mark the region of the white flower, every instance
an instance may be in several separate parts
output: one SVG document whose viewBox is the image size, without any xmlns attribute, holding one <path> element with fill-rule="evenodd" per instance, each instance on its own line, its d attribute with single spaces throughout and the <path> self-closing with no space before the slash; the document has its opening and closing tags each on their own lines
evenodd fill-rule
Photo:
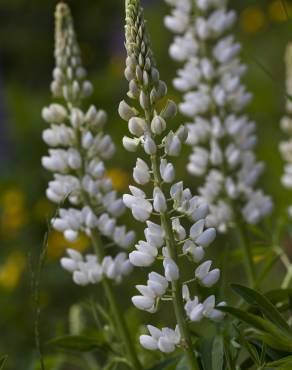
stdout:
<svg viewBox="0 0 292 370">
<path fill-rule="evenodd" d="M 152 120 L 151 125 L 151 129 L 153 133 L 153 134 L 158 135 L 162 134 L 162 133 L 166 128 L 166 123 L 164 119 L 160 116 L 155 116 Z"/>
<path fill-rule="evenodd" d="M 257 223 L 272 210 L 271 202 L 266 202 L 266 212 L 252 211 L 245 209 L 250 203 L 250 195 L 257 191 L 252 189 L 263 169 L 263 164 L 256 161 L 253 150 L 257 140 L 255 133 L 255 124 L 240 113 L 250 101 L 252 97 L 240 80 L 246 71 L 246 67 L 241 63 L 238 55 L 242 46 L 228 33 L 236 18 L 235 11 L 227 10 L 225 0 L 198 0 L 189 3 L 187 8 L 181 8 L 180 1 L 165 0 L 171 7 L 171 16 L 165 17 L 165 24 L 175 35 L 169 50 L 170 56 L 175 60 L 183 63 L 183 67 L 178 68 L 176 76 L 173 80 L 174 87 L 182 93 L 182 99 L 178 106 L 181 113 L 194 122 L 187 122 L 189 134 L 186 142 L 192 146 L 193 151 L 189 158 L 187 169 L 190 174 L 205 179 L 204 184 L 198 188 L 199 193 L 209 205 L 210 211 L 208 218 L 208 225 L 212 225 L 221 232 L 226 232 L 231 225 L 234 213 L 227 199 L 237 199 L 241 204 L 243 215 L 247 222 Z M 288 184 L 291 179 L 287 175 L 284 179 Z"/>
<path fill-rule="evenodd" d="M 42 114 L 45 121 L 51 125 L 43 131 L 43 139 L 49 145 L 48 155 L 42 158 L 42 165 L 53 173 L 54 179 L 49 182 L 46 194 L 49 199 L 56 203 L 65 203 L 64 208 L 59 208 L 57 215 L 51 222 L 54 229 L 61 231 L 68 242 L 75 242 L 81 233 L 94 238 L 95 233 L 112 240 L 116 245 L 127 249 L 134 241 L 134 233 L 126 230 L 125 226 L 117 226 L 117 219 L 123 212 L 125 208 L 122 200 L 118 198 L 110 180 L 106 175 L 104 160 L 111 158 L 115 151 L 115 147 L 109 135 L 104 134 L 103 127 L 107 119 L 106 113 L 91 106 L 85 112 L 81 108 L 83 99 L 92 93 L 92 86 L 90 82 L 85 80 L 86 72 L 82 65 L 79 47 L 77 43 L 70 10 L 64 3 L 57 5 L 56 14 L 55 67 L 53 73 L 53 80 L 51 88 L 54 98 L 58 98 L 58 104 L 54 103 L 43 109 Z M 103 261 L 98 261 L 95 256 L 87 255 L 83 258 L 79 252 L 68 249 L 68 257 L 61 258 L 61 265 L 68 271 L 72 273 L 74 282 L 79 285 L 96 284 L 105 276 L 118 282 L 131 271 L 132 266 L 125 253 L 119 253 L 114 257 L 106 256 Z M 123 114 L 129 116 L 131 108 L 122 104 L 121 109 Z"/>
<path fill-rule="evenodd" d="M 172 183 L 174 180 L 175 176 L 175 172 L 174 167 L 172 163 L 168 163 L 166 159 L 161 159 L 160 168 L 160 173 L 163 180 L 164 181 L 167 183 Z"/>
<path fill-rule="evenodd" d="M 158 253 L 157 248 L 144 241 L 139 241 L 135 246 L 136 250 L 130 253 L 129 256 L 130 261 L 134 266 L 143 267 L 147 267 L 153 264 Z"/>
<path fill-rule="evenodd" d="M 147 129 L 147 124 L 145 120 L 141 118 L 137 117 L 133 117 L 129 120 L 128 127 L 129 127 L 129 131 L 134 135 L 138 137 L 143 136 Z"/>
<path fill-rule="evenodd" d="M 165 139 L 165 152 L 170 156 L 177 156 L 180 154 L 181 148 L 181 142 L 178 136 L 176 135 L 172 132 L 170 132 Z"/>
<path fill-rule="evenodd" d="M 136 183 L 143 185 L 149 182 L 150 181 L 150 177 L 149 168 L 146 162 L 139 158 L 138 158 L 135 166 L 133 172 L 133 177 Z"/>
<path fill-rule="evenodd" d="M 165 235 L 164 231 L 161 226 L 150 221 L 147 221 L 147 228 L 145 228 L 144 232 L 146 240 L 151 246 L 158 248 L 162 246 L 163 246 L 164 242 Z"/>
<path fill-rule="evenodd" d="M 163 193 L 159 187 L 155 187 L 153 193 L 153 207 L 155 211 L 160 212 L 164 212 L 167 210 L 167 206 L 165 197 Z"/>
<path fill-rule="evenodd" d="M 137 149 L 139 145 L 139 139 L 134 138 L 130 138 L 126 136 L 124 136 L 123 139 L 123 144 L 124 148 L 130 152 L 135 152 Z"/>
<path fill-rule="evenodd" d="M 179 279 L 179 270 L 177 265 L 171 258 L 167 257 L 165 257 L 163 261 L 163 262 L 165 277 L 169 282 L 175 281 Z"/>
<path fill-rule="evenodd" d="M 198 266 L 195 272 L 195 275 L 202 285 L 206 287 L 210 287 L 217 283 L 219 279 L 220 275 L 220 270 L 218 269 L 214 269 L 210 271 L 212 261 L 205 261 L 205 262 Z"/>
<path fill-rule="evenodd" d="M 140 336 L 140 342 L 143 347 L 149 350 L 155 350 L 159 349 L 162 353 L 170 353 L 174 351 L 176 347 L 180 342 L 181 338 L 180 333 L 178 327 L 174 330 L 167 328 L 163 328 L 161 330 L 151 325 L 147 326 L 150 335 L 144 335 Z"/>
<path fill-rule="evenodd" d="M 149 219 L 150 216 L 152 212 L 152 207 L 151 203 L 147 200 L 145 198 L 146 196 L 144 192 L 139 189 L 135 187 L 130 187 L 130 189 L 133 195 L 126 194 L 123 196 L 123 200 L 125 205 L 132 210 L 133 217 L 137 220 L 143 222 L 144 222 Z"/>
</svg>

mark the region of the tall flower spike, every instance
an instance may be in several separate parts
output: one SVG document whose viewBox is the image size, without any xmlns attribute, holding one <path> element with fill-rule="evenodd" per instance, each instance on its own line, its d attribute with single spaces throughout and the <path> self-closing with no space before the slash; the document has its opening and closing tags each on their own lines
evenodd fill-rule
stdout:
<svg viewBox="0 0 292 370">
<path fill-rule="evenodd" d="M 49 155 L 42 158 L 42 165 L 54 174 L 54 179 L 50 181 L 46 193 L 49 199 L 58 204 L 63 203 L 69 206 L 59 209 L 57 217 L 52 220 L 52 224 L 55 229 L 63 233 L 68 242 L 76 241 L 80 233 L 84 233 L 91 239 L 96 255 L 86 255 L 84 259 L 76 250 L 68 249 L 68 257 L 62 258 L 61 265 L 72 274 L 75 283 L 82 286 L 102 282 L 107 298 L 111 307 L 120 336 L 127 349 L 129 358 L 135 369 L 141 369 L 122 314 L 119 307 L 111 281 L 118 282 L 131 271 L 132 267 L 126 252 L 118 253 L 116 257 L 106 256 L 102 238 L 123 249 L 128 249 L 134 242 L 135 235 L 133 231 L 127 231 L 125 226 L 117 226 L 117 219 L 123 212 L 125 208 L 122 199 L 118 198 L 111 181 L 106 175 L 104 161 L 111 158 L 116 150 L 110 136 L 103 132 L 103 127 L 106 122 L 106 113 L 92 106 L 86 111 L 82 110 L 83 99 L 92 93 L 92 84 L 85 79 L 86 73 L 81 62 L 80 51 L 76 38 L 70 8 L 62 2 L 57 5 L 56 12 L 55 57 L 56 66 L 53 72 L 53 80 L 51 87 L 53 95 L 59 101 L 43 109 L 42 116 L 51 126 L 43 131 L 43 138 L 50 148 Z"/>
<path fill-rule="evenodd" d="M 127 54 L 125 76 L 129 83 L 128 97 L 138 103 L 136 108 L 123 101 L 119 105 L 119 114 L 127 122 L 131 137 L 125 137 L 123 141 L 125 148 L 132 152 L 142 148 L 145 159 L 138 158 L 133 173 L 134 181 L 139 185 L 154 183 L 149 195 L 136 186 L 130 186 L 130 194 L 126 194 L 123 199 L 126 206 L 131 209 L 134 219 L 146 223 L 145 240 L 139 241 L 134 252 L 130 253 L 130 260 L 134 265 L 144 267 L 151 266 L 156 259 L 163 262 L 164 276 L 154 272 L 149 273 L 147 285 L 136 285 L 139 295 L 132 297 L 133 304 L 138 308 L 153 313 L 159 308 L 159 302 L 163 301 L 168 290 L 171 290 L 173 306 L 177 322 L 175 330 L 169 328 L 157 329 L 149 324 L 148 329 L 151 335 L 142 335 L 139 340 L 142 346 L 150 350 L 159 350 L 165 353 L 173 352 L 180 345 L 186 352 L 190 369 L 200 369 L 192 345 L 187 317 L 192 321 L 192 311 L 190 294 L 183 294 L 188 288 L 183 288 L 179 258 L 187 258 L 195 262 L 196 268 L 192 279 L 207 287 L 214 285 L 219 280 L 219 269 L 211 269 L 211 261 L 202 263 L 206 249 L 215 238 L 215 228 L 205 228 L 205 218 L 208 212 L 208 207 L 200 198 L 192 196 L 189 189 L 184 189 L 182 182 L 174 183 L 175 175 L 174 167 L 168 158 L 180 154 L 181 147 L 187 137 L 187 131 L 183 125 L 175 131 L 168 130 L 167 123 L 176 113 L 176 104 L 169 100 L 164 105 L 161 100 L 167 96 L 167 86 L 159 77 L 139 1 L 135 0 L 126 0 L 126 44 Z M 208 304 L 209 318 L 218 317 L 214 303 L 213 308 Z M 185 229 L 186 218 L 194 223 L 190 230 Z M 205 303 L 201 303 L 203 309 L 205 313 Z"/>
<path fill-rule="evenodd" d="M 251 94 L 247 92 L 241 81 L 247 67 L 240 62 L 239 55 L 241 46 L 228 32 L 236 19 L 235 12 L 226 8 L 226 0 L 165 0 L 172 8 L 171 15 L 165 17 L 165 26 L 176 35 L 169 49 L 170 56 L 177 62 L 183 63 L 183 67 L 178 70 L 173 82 L 174 87 L 182 94 L 182 101 L 179 105 L 180 112 L 190 120 L 187 124 L 189 134 L 187 142 L 194 148 L 187 167 L 191 174 L 204 180 L 203 184 L 198 190 L 200 194 L 210 205 L 210 214 L 207 218 L 207 225 L 215 227 L 221 232 L 226 232 L 235 215 L 234 201 L 239 202 L 241 206 L 241 213 L 247 223 L 255 224 L 272 211 L 272 202 L 269 196 L 264 195 L 262 190 L 256 190 L 255 185 L 264 167 L 263 163 L 257 162 L 253 149 L 257 141 L 255 133 L 256 125 L 245 115 L 241 113 L 251 99 Z"/>
<path fill-rule="evenodd" d="M 284 160 L 286 163 L 284 169 L 284 174 L 282 177 L 282 182 L 283 186 L 289 189 L 292 189 L 292 104 L 291 100 L 292 94 L 292 44 L 288 44 L 286 51 L 285 59 L 286 69 L 286 91 L 289 97 L 286 102 L 286 109 L 287 115 L 284 116 L 281 121 L 281 126 L 282 130 L 290 136 L 289 139 L 280 143 L 280 151 Z M 290 217 L 292 217 L 292 205 L 290 205 L 288 210 Z"/>
</svg>

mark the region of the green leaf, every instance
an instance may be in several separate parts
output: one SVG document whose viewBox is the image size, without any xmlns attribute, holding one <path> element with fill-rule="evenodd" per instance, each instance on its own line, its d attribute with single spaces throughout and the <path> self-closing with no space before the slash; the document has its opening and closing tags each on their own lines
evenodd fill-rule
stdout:
<svg viewBox="0 0 292 370">
<path fill-rule="evenodd" d="M 8 357 L 7 355 L 4 355 L 0 357 L 0 370 L 4 369 L 4 367 L 7 361 Z"/>
<path fill-rule="evenodd" d="M 266 318 L 276 325 L 283 333 L 291 337 L 292 337 L 292 332 L 289 326 L 283 318 L 275 306 L 263 295 L 256 291 L 246 287 L 235 284 L 230 285 L 234 291 L 242 297 L 245 301 L 251 305 L 258 307 L 258 308 Z"/>
<path fill-rule="evenodd" d="M 71 336 L 70 335 L 66 336 L 60 337 L 50 340 L 47 344 L 57 347 L 60 349 L 65 350 L 77 352 L 88 352 L 96 350 L 109 351 L 109 346 L 105 342 L 105 341 L 98 338 L 82 336 Z"/>
<path fill-rule="evenodd" d="M 188 367 L 188 362 L 186 356 L 183 356 L 178 363 L 176 367 L 176 370 L 188 370 L 189 366 Z"/>
<path fill-rule="evenodd" d="M 279 367 L 288 365 L 292 365 L 292 356 L 289 356 L 282 358 L 279 360 L 275 360 L 277 361 L 270 362 L 266 364 L 269 367 Z"/>
<path fill-rule="evenodd" d="M 268 333 L 260 333 L 254 335 L 254 338 L 258 339 L 265 343 L 272 348 L 277 350 L 280 351 L 287 351 L 291 353 L 292 351 L 292 341 L 286 337 L 278 337 L 274 335 L 272 335 Z"/>
<path fill-rule="evenodd" d="M 213 341 L 212 348 L 212 368 L 209 370 L 221 370 L 223 369 L 224 355 L 224 344 L 222 336 L 215 336 Z"/>
<path fill-rule="evenodd" d="M 180 357 L 174 357 L 172 358 L 171 358 L 161 361 L 150 368 L 146 369 L 149 370 L 163 370 L 167 368 L 169 366 L 177 362 Z"/>
<path fill-rule="evenodd" d="M 224 356 L 224 344 L 223 337 L 218 335 L 218 336 L 213 337 L 205 338 L 201 340 L 201 356 L 204 370 L 222 370 L 223 368 Z"/>
<path fill-rule="evenodd" d="M 281 303 L 285 301 L 290 299 L 291 296 L 292 298 L 292 289 L 274 289 L 276 290 L 272 290 L 264 294 L 273 304 Z"/>
<path fill-rule="evenodd" d="M 242 321 L 261 331 L 267 332 L 277 336 L 281 335 L 277 329 L 277 327 L 273 325 L 273 324 L 258 316 L 241 310 L 240 309 L 228 306 L 223 306 L 215 308 L 221 311 L 226 312 L 236 317 Z"/>
</svg>

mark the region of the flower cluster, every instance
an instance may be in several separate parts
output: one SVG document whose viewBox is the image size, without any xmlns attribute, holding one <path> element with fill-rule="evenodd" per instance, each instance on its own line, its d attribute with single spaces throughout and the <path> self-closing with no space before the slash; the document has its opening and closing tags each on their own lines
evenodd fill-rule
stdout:
<svg viewBox="0 0 292 370">
<path fill-rule="evenodd" d="M 43 138 L 50 148 L 48 156 L 42 157 L 42 165 L 54 174 L 54 179 L 50 181 L 46 193 L 48 198 L 58 204 L 63 203 L 69 207 L 58 209 L 58 215 L 52 220 L 52 224 L 55 229 L 63 233 L 65 238 L 70 242 L 76 241 L 80 232 L 85 232 L 90 238 L 95 230 L 101 235 L 111 240 L 114 244 L 127 249 L 134 243 L 135 235 L 133 231 L 127 231 L 125 226 L 117 226 L 117 219 L 125 209 L 122 199 L 118 198 L 110 179 L 106 177 L 104 161 L 112 157 L 115 151 L 115 147 L 109 135 L 103 133 L 103 127 L 106 121 L 106 113 L 91 106 L 85 113 L 81 108 L 82 99 L 90 95 L 92 90 L 91 84 L 85 80 L 86 73 L 81 63 L 80 52 L 76 39 L 72 19 L 69 8 L 63 2 L 57 6 L 56 15 L 56 45 L 55 54 L 56 66 L 53 72 L 52 93 L 55 98 L 63 99 L 64 104 L 54 103 L 43 109 L 42 116 L 51 126 L 43 131 Z M 118 281 L 128 269 L 128 263 L 124 254 L 119 254 L 114 261 L 108 256 L 99 265 L 97 260 L 89 256 L 85 263 L 70 252 L 71 262 L 66 261 L 62 265 L 73 272 L 75 282 L 82 285 L 92 282 L 98 282 L 103 273 Z"/>
<path fill-rule="evenodd" d="M 61 258 L 61 264 L 63 268 L 73 274 L 73 281 L 78 285 L 85 286 L 89 284 L 95 284 L 100 282 L 104 276 L 118 283 L 121 282 L 123 276 L 128 275 L 132 270 L 132 265 L 127 258 L 127 254 L 122 252 L 118 254 L 114 259 L 110 256 L 106 256 L 102 261 L 98 261 L 97 256 L 88 254 L 84 258 L 78 251 L 71 249 L 67 249 L 68 257 Z"/>
<path fill-rule="evenodd" d="M 164 82 L 160 80 L 151 49 L 142 11 L 137 0 L 128 0 L 126 8 L 126 43 L 127 55 L 125 76 L 129 83 L 128 97 L 138 102 L 139 108 L 135 108 L 124 101 L 120 103 L 119 110 L 120 116 L 127 122 L 131 137 L 123 137 L 124 148 L 133 153 L 142 147 L 144 159 L 138 158 L 132 175 L 137 185 L 152 185 L 149 196 L 137 186 L 130 186 L 130 194 L 125 194 L 123 198 L 125 205 L 131 209 L 133 217 L 140 222 L 146 222 L 146 227 L 144 231 L 145 239 L 138 242 L 135 249 L 129 256 L 131 263 L 136 266 L 145 267 L 151 266 L 156 260 L 163 260 L 164 275 L 154 272 L 149 273 L 147 285 L 137 285 L 136 287 L 140 294 L 131 299 L 137 308 L 153 313 L 157 311 L 160 301 L 168 300 L 167 293 L 171 295 L 174 306 L 179 308 L 175 310 L 179 327 L 174 331 L 168 328 L 160 330 L 148 325 L 151 336 L 141 335 L 140 342 L 145 348 L 153 350 L 159 349 L 163 352 L 172 352 L 181 340 L 191 349 L 191 345 L 188 330 L 182 322 L 186 321 L 191 303 L 190 296 L 184 304 L 183 297 L 183 284 L 181 280 L 180 259 L 188 259 L 194 262 L 197 266 L 194 272 L 193 280 L 206 287 L 211 287 L 218 281 L 220 273 L 218 269 L 211 270 L 211 261 L 202 262 L 205 255 L 205 250 L 215 239 L 216 233 L 214 228 L 206 228 L 206 217 L 208 213 L 208 205 L 198 197 L 192 195 L 189 189 L 185 189 L 182 182 L 175 182 L 175 169 L 169 158 L 179 156 L 182 145 L 187 138 L 187 130 L 181 125 L 175 132 L 167 129 L 167 121 L 176 115 L 176 104 L 169 99 L 162 108 L 158 108 L 158 102 L 167 95 L 167 88 Z M 187 225 L 189 219 L 193 225 L 189 229 Z M 180 317 L 182 311 L 184 317 Z"/>
<path fill-rule="evenodd" d="M 210 206 L 210 214 L 207 218 L 207 225 L 215 227 L 221 232 L 225 232 L 233 220 L 235 215 L 234 200 L 240 201 L 242 215 L 246 222 L 253 224 L 257 223 L 272 210 L 272 200 L 261 191 L 253 189 L 264 167 L 262 162 L 257 162 L 253 149 L 257 141 L 255 133 L 255 123 L 241 113 L 251 99 L 251 94 L 247 92 L 241 80 L 246 71 L 246 66 L 242 64 L 239 58 L 239 53 L 241 46 L 228 32 L 236 18 L 235 12 L 227 9 L 225 0 L 165 0 L 172 8 L 171 14 L 165 17 L 165 26 L 176 35 L 169 51 L 170 55 L 175 61 L 183 63 L 183 67 L 177 71 L 177 75 L 173 82 L 174 87 L 183 94 L 182 102 L 178 105 L 180 112 L 191 121 L 187 123 L 189 134 L 187 142 L 193 149 L 187 168 L 192 175 L 202 178 L 203 182 L 198 191 Z"/>
<path fill-rule="evenodd" d="M 181 337 L 178 326 L 173 330 L 169 328 L 162 328 L 161 330 L 151 325 L 147 325 L 147 328 L 150 334 L 151 335 L 141 335 L 140 340 L 141 345 L 145 348 L 149 350 L 159 350 L 164 353 L 170 353 L 174 351 L 176 347 L 180 343 Z"/>
<path fill-rule="evenodd" d="M 284 132 L 288 134 L 290 137 L 289 139 L 280 143 L 280 151 L 284 160 L 285 160 L 286 164 L 284 168 L 284 174 L 282 177 L 282 184 L 287 188 L 292 189 L 292 104 L 290 98 L 292 95 L 292 44 L 287 45 L 285 61 L 286 63 L 286 91 L 289 96 L 286 102 L 286 109 L 287 115 L 282 118 L 281 122 L 281 126 Z M 289 215 L 292 216 L 292 205 L 289 208 Z"/>
</svg>

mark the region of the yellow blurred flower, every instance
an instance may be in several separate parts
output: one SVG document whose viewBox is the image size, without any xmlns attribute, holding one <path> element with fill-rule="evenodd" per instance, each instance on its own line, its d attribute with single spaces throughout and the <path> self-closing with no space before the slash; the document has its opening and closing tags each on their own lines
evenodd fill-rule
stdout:
<svg viewBox="0 0 292 370">
<path fill-rule="evenodd" d="M 15 251 L 10 254 L 6 260 L 1 266 L 0 264 L 0 286 L 7 290 L 12 290 L 16 287 L 18 283 L 25 266 L 25 260 L 26 260 L 25 256 L 22 252 L 18 251 Z"/>
<path fill-rule="evenodd" d="M 124 67 L 124 59 L 119 56 L 113 56 L 110 61 L 109 66 L 109 72 L 111 76 L 120 77 L 123 75 Z"/>
<path fill-rule="evenodd" d="M 128 173 L 118 168 L 112 168 L 107 171 L 107 175 L 111 180 L 113 184 L 113 186 L 116 190 L 121 191 L 125 190 L 128 188 L 130 181 L 130 177 Z"/>
<path fill-rule="evenodd" d="M 80 235 L 76 242 L 72 243 L 67 241 L 64 237 L 62 233 L 61 233 L 54 230 L 50 233 L 48 241 L 48 257 L 52 259 L 57 259 L 61 257 L 66 249 L 69 248 L 75 249 L 81 252 L 85 250 L 89 247 L 90 243 L 89 239 L 83 234 Z"/>
<path fill-rule="evenodd" d="M 244 32 L 249 33 L 256 33 L 262 30 L 266 24 L 267 22 L 266 16 L 262 9 L 260 7 L 256 6 L 250 6 L 243 11 L 240 16 L 240 25 Z"/>
<path fill-rule="evenodd" d="M 13 235 L 13 233 L 17 232 L 26 224 L 28 217 L 25 202 L 25 197 L 23 191 L 20 189 L 14 188 L 16 189 L 10 189 L 5 192 L 2 196 L 1 201 L 2 209 L 1 220 L 1 228 L 6 236 L 10 234 Z"/>
<path fill-rule="evenodd" d="M 283 0 L 274 0 L 269 4 L 268 13 L 269 11 L 269 16 L 272 21 L 279 22 L 284 22 L 288 20 L 287 17 L 286 11 L 287 10 L 287 12 L 290 13 L 292 9 L 292 8 L 291 4 L 288 4 L 286 0 L 286 2 L 285 5 L 283 4 Z M 285 10 L 284 6 L 287 6 L 286 7 L 286 8 L 287 9 Z"/>
<path fill-rule="evenodd" d="M 46 221 L 46 219 L 53 216 L 54 214 L 54 210 L 56 209 L 56 205 L 55 205 L 48 200 L 47 198 L 43 197 L 42 197 L 35 203 L 33 211 L 35 218 L 41 221 Z"/>
</svg>

